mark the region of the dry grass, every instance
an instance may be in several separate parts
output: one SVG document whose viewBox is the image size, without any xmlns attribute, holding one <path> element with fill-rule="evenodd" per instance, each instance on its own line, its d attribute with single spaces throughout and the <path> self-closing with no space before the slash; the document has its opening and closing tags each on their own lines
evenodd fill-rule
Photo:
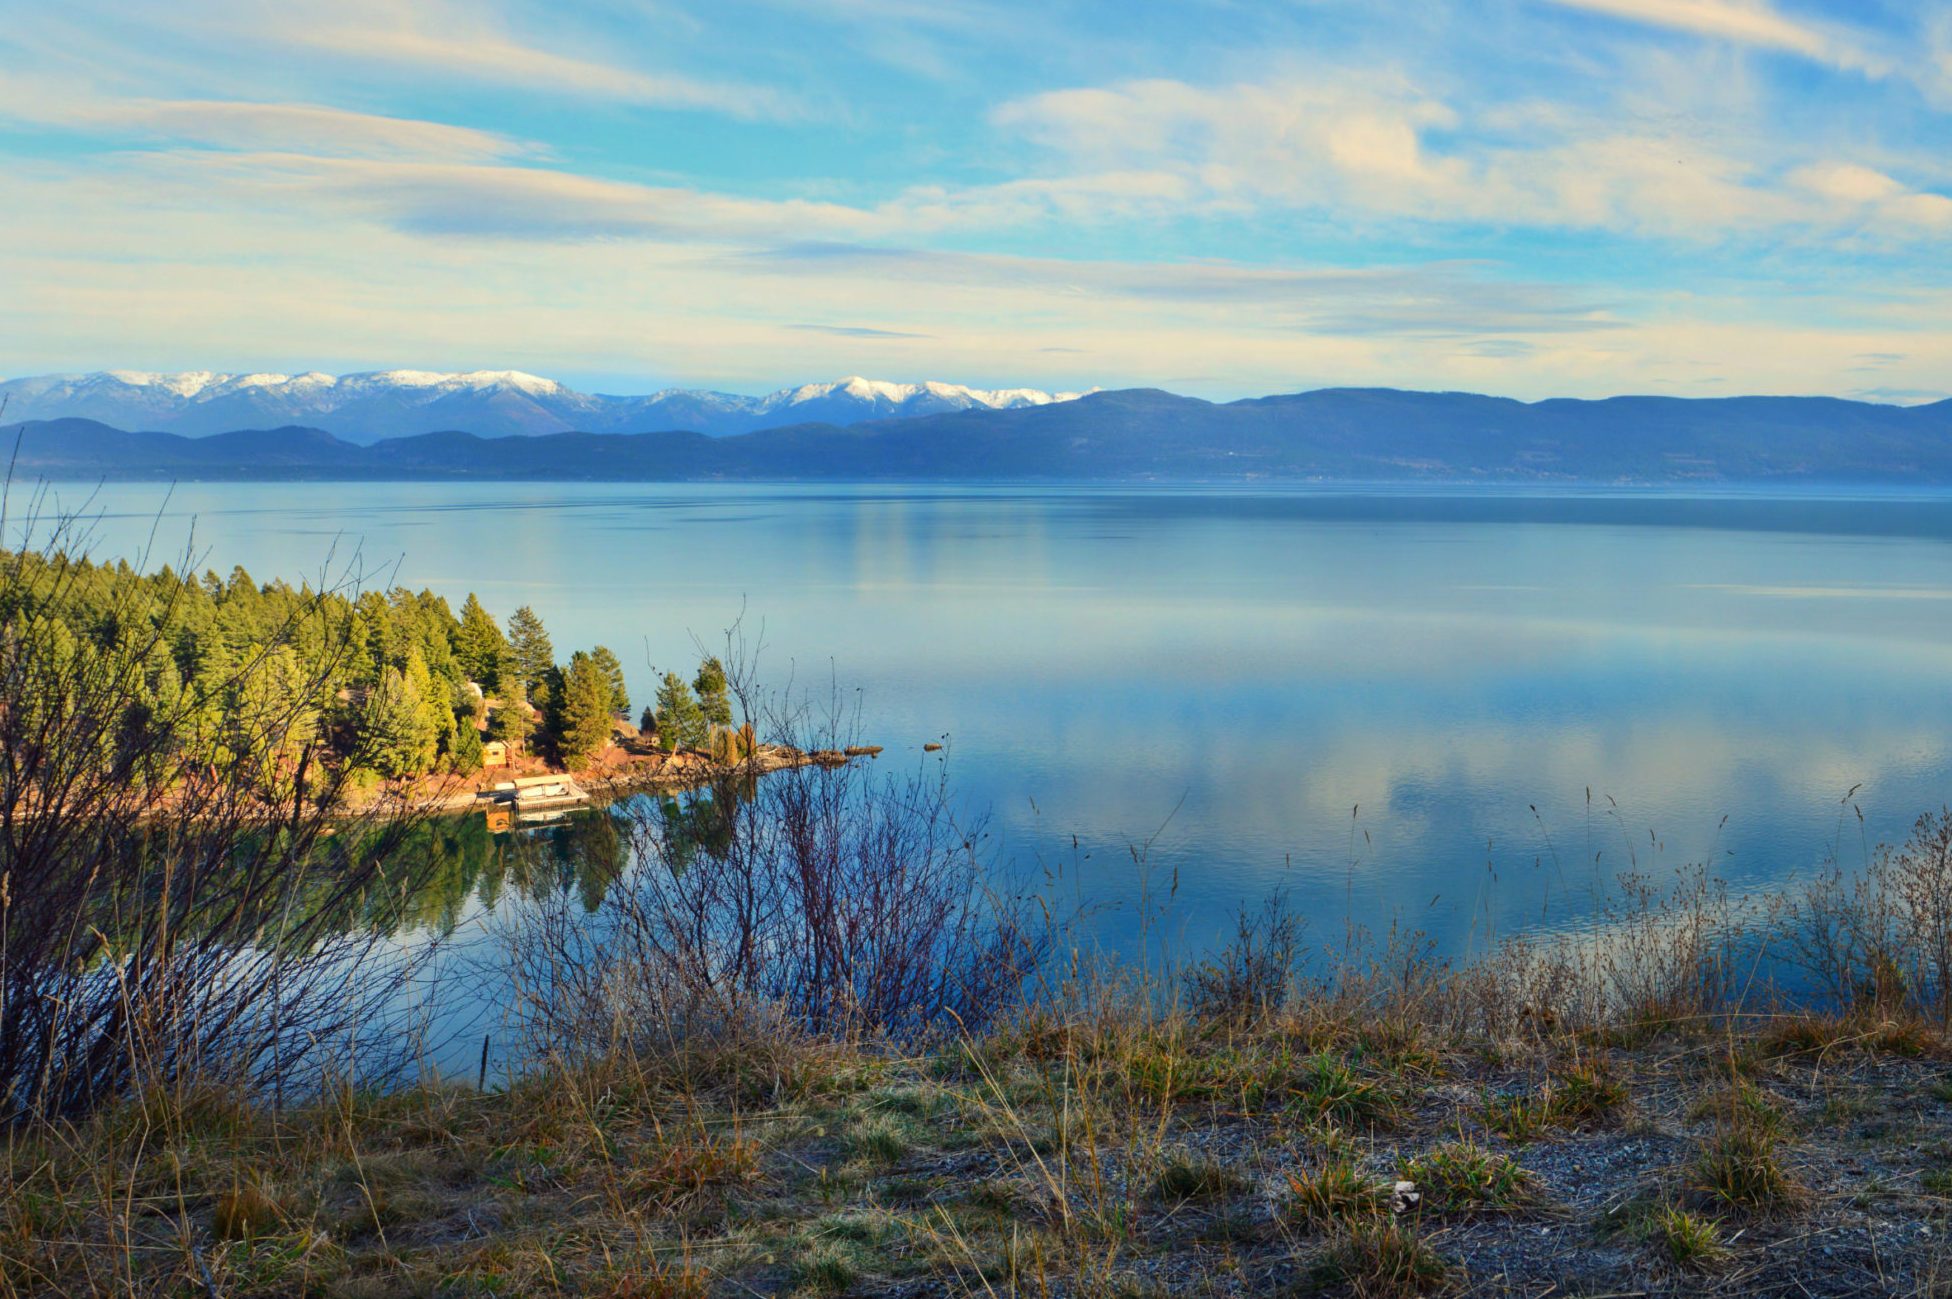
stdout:
<svg viewBox="0 0 1952 1299">
<path fill-rule="evenodd" d="M 1337 1286 L 1359 1299 L 1381 1299 L 1426 1293 L 1441 1286 L 1450 1270 L 1446 1264 L 1411 1228 L 1396 1222 L 1353 1222 L 1333 1237 L 1316 1259 L 1315 1278 L 1329 1286 Z"/>
<path fill-rule="evenodd" d="M 1721 1127 L 1708 1138 L 1690 1167 L 1690 1187 L 1706 1200 L 1729 1208 L 1761 1212 L 1792 1208 L 1802 1197 L 1801 1189 L 1782 1163 L 1780 1139 L 1766 1127 L 1737 1122 Z"/>
<path fill-rule="evenodd" d="M 1365 1173 L 1352 1161 L 1344 1157 L 1331 1155 L 1319 1163 L 1288 1175 L 1288 1199 L 1284 1210 L 1290 1218 L 1311 1226 L 1377 1219 L 1387 1215 L 1391 1205 L 1392 1187 L 1378 1178 Z"/>
<path fill-rule="evenodd" d="M 1598 1058 L 1574 1035 L 1502 1045 L 1430 1030 L 1420 1040 L 1438 1067 L 1377 1072 L 1379 1052 L 1355 1049 L 1347 1021 L 1300 1008 L 1210 1035 L 1171 1013 L 1099 1006 L 1057 1031 L 1017 1026 L 907 1054 L 871 1041 L 693 1045 L 684 1057 L 615 1058 L 548 1071 L 497 1094 L 435 1086 L 382 1095 L 342 1088 L 275 1113 L 217 1089 L 144 1094 L 80 1122 L 15 1129 L 0 1167 L 0 1295 L 177 1295 L 254 1295 L 525 1294 L 660 1296 L 761 1293 L 1279 1293 L 1300 1282 L 1358 1296 L 1440 1290 L 1471 1277 L 1508 1276 L 1514 1294 L 1580 1267 L 1604 1269 L 1620 1289 L 1685 1295 L 1705 1269 L 1745 1276 L 1789 1266 L 1819 1294 L 1821 1275 L 1771 1245 L 1872 1220 L 1851 1201 L 1863 1160 L 1884 1160 L 1892 1184 L 1920 1186 L 1919 1214 L 1942 1224 L 1941 1185 L 1910 1151 L 1952 1149 L 1952 1108 L 1927 1101 L 1919 1122 L 1869 1150 L 1825 1108 L 1840 1095 L 1871 1115 L 1916 1111 L 1941 1066 L 1866 1038 L 1831 1060 L 1766 1056 L 1760 1034 L 1676 1033 Z M 1472 1136 L 1482 1094 L 1516 1073 L 1540 1080 L 1524 1095 L 1546 1117 L 1520 1153 L 1498 1134 Z M 1576 1214 L 1608 1217 L 1607 1198 L 1636 1183 L 1648 1189 L 1625 1256 L 1570 1224 Z M 1886 1237 L 1873 1264 L 1920 1279 L 1942 1263 L 1923 1234 Z M 1127 1067 L 1135 1057 L 1188 1084 L 1134 1092 Z M 1728 1069 L 1734 1057 L 1774 1061 L 1766 1078 Z M 1416 1183 L 1420 1204 L 1395 1203 L 1394 1177 Z M 1614 1120 L 1633 1096 L 1632 1133 Z M 1838 1272 L 1865 1259 L 1839 1252 Z"/>
</svg>

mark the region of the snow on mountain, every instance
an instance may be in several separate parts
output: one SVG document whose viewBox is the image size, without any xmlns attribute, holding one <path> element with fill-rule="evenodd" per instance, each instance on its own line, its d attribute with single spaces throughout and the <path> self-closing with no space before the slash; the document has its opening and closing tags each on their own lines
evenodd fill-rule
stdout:
<svg viewBox="0 0 1952 1299">
<path fill-rule="evenodd" d="M 29 377 L 0 383 L 7 421 L 83 417 L 126 429 L 195 435 L 305 423 L 357 443 L 455 429 L 491 437 L 541 434 L 564 431 L 637 432 L 683 429 L 719 436 L 796 423 L 850 423 L 980 408 L 1001 409 L 1072 400 L 1082 393 L 1049 393 L 1025 388 L 986 390 L 941 382 L 897 383 L 852 376 L 830 383 L 806 384 L 758 396 L 676 388 L 642 396 L 588 395 L 541 376 L 511 370 L 454 373 L 400 369 L 335 376 L 315 371 L 302 374 L 120 371 Z"/>
<path fill-rule="evenodd" d="M 895 383 L 853 376 L 831 383 L 817 383 L 780 391 L 758 399 L 757 409 L 765 411 L 803 407 L 814 403 L 844 400 L 909 413 L 934 413 L 938 411 L 981 407 L 995 409 L 1045 404 L 1077 398 L 1078 393 L 1051 394 L 1031 389 L 983 390 L 939 382 Z"/>
</svg>

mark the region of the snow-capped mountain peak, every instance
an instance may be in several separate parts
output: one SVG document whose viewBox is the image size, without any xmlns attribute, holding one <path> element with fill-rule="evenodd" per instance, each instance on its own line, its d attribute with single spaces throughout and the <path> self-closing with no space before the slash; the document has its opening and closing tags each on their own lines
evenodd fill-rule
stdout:
<svg viewBox="0 0 1952 1299">
<path fill-rule="evenodd" d="M 1055 401 L 1076 399 L 1076 393 L 1053 394 L 1026 388 L 987 390 L 936 381 L 901 383 L 851 376 L 829 383 L 813 383 L 771 394 L 759 401 L 768 409 L 805 405 L 838 397 L 892 407 L 904 407 L 923 402 L 934 409 L 1001 408 L 1048 404 Z"/>
<path fill-rule="evenodd" d="M 343 376 L 340 381 L 371 389 L 391 388 L 414 390 L 436 390 L 442 393 L 512 389 L 533 395 L 553 395 L 569 391 L 555 381 L 516 370 L 491 371 L 485 370 L 456 373 L 399 369 Z"/>
<path fill-rule="evenodd" d="M 105 377 L 134 388 L 156 388 L 183 398 L 193 398 L 213 384 L 222 382 L 230 377 L 208 371 L 189 371 L 172 374 L 138 371 L 117 370 L 106 372 L 105 376 L 80 376 L 86 378 Z"/>
<path fill-rule="evenodd" d="M 1071 400 L 1082 394 L 1015 388 L 989 390 L 936 381 L 894 382 L 857 376 L 785 388 L 759 396 L 674 388 L 646 396 L 593 395 L 576 391 L 554 380 L 517 370 L 433 371 L 405 368 L 344 374 L 111 371 L 23 378 L 0 383 L 0 393 L 9 397 L 7 419 L 89 418 L 126 429 L 167 431 L 193 435 L 294 424 L 314 425 L 356 443 L 453 429 L 488 437 L 569 431 L 638 432 L 681 430 L 723 435 L 794 423 L 853 423 L 981 408 L 1004 409 Z"/>
</svg>

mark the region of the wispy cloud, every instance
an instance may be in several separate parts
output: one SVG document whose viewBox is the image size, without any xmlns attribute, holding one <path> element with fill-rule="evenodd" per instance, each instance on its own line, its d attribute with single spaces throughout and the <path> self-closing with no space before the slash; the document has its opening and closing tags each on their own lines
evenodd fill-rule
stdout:
<svg viewBox="0 0 1952 1299">
<path fill-rule="evenodd" d="M 1859 214 L 1887 228 L 1911 227 L 1929 231 L 1952 231 L 1952 196 L 1912 188 L 1884 173 L 1854 162 L 1827 161 L 1798 167 L 1787 175 L 1788 184 L 1827 201 L 1844 211 Z"/>
<path fill-rule="evenodd" d="M 1557 286 L 1502 281 L 1477 262 L 1428 263 L 1357 270 L 1260 267 L 1214 262 L 1164 265 L 1106 261 L 1086 261 L 823 244 L 785 246 L 737 257 L 728 266 L 769 275 L 882 275 L 907 283 L 1010 289 L 1148 303 L 1158 306 L 1250 307 L 1262 310 L 1261 327 L 1314 331 L 1352 336 L 1461 337 L 1508 331 L 1548 334 L 1589 333 L 1620 328 L 1622 321 L 1608 305 Z"/>
<path fill-rule="evenodd" d="M 1537 344 L 1517 339 L 1482 339 L 1465 343 L 1458 348 L 1459 353 L 1468 356 L 1491 359 L 1525 358 L 1535 355 L 1539 349 Z"/>
<path fill-rule="evenodd" d="M 262 103 L 228 100 L 82 97 L 72 92 L 19 84 L 0 92 L 0 117 L 75 130 L 243 150 L 292 149 L 327 156 L 460 161 L 499 159 L 541 153 L 539 148 L 491 131 L 422 120 L 371 114 L 308 103 Z"/>
<path fill-rule="evenodd" d="M 1952 200 L 1861 165 L 1825 161 L 1787 168 L 1779 155 L 1702 139 L 1699 132 L 1602 107 L 1583 109 L 1454 105 L 1422 92 L 1410 81 L 1365 73 L 1208 86 L 1156 79 L 1037 94 L 998 106 L 994 123 L 1042 148 L 1077 181 L 1101 174 L 1149 178 L 1145 192 L 1176 213 L 1287 210 L 1443 225 L 1522 225 L 1536 228 L 1609 231 L 1690 241 L 1716 241 L 1732 234 L 1795 227 L 1873 226 L 1900 239 L 1936 230 L 1952 215 Z"/>
<path fill-rule="evenodd" d="M 752 120 L 792 117 L 801 110 L 776 88 L 707 78 L 666 68 L 645 68 L 609 53 L 565 48 L 563 31 L 576 29 L 574 23 L 554 22 L 551 37 L 515 30 L 495 13 L 495 6 L 426 0 L 407 6 L 370 0 L 295 0 L 288 4 L 253 11 L 243 22 L 244 32 L 293 52 L 313 51 L 375 70 L 389 68 L 414 75 L 463 80 L 563 98 L 607 100 L 667 109 L 697 110 Z"/>
<path fill-rule="evenodd" d="M 1789 53 L 1838 67 L 1881 74 L 1887 65 L 1865 53 L 1858 45 L 1838 31 L 1788 17 L 1760 0 L 1549 0 L 1557 5 L 1604 14 L 1632 22 L 1687 32 L 1705 37 Z"/>
<path fill-rule="evenodd" d="M 793 330 L 844 338 L 902 340 L 925 340 L 934 337 L 928 334 L 860 326 L 807 323 L 796 323 L 786 327 Z"/>
<path fill-rule="evenodd" d="M 261 205 L 322 209 L 421 236 L 535 240 L 543 242 L 630 239 L 677 243 L 776 239 L 792 231 L 821 232 L 841 238 L 886 234 L 890 223 L 884 214 L 837 204 L 795 199 L 754 199 L 680 187 L 662 187 L 607 179 L 549 167 L 332 157 L 293 153 L 176 154 L 155 157 L 159 169 Z"/>
</svg>

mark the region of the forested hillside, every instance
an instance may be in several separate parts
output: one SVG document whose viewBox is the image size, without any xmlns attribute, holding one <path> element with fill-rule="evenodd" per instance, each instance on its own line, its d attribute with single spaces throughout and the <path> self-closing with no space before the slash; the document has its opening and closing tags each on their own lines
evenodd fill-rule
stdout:
<svg viewBox="0 0 1952 1299">
<path fill-rule="evenodd" d="M 620 662 L 605 646 L 576 651 L 559 663 L 542 619 L 528 607 L 515 609 L 504 628 L 470 593 L 457 616 L 444 598 L 428 590 L 319 590 L 278 579 L 261 583 L 239 566 L 228 575 L 183 573 L 166 566 L 152 573 L 55 554 L 0 555 L 22 571 L 13 599 L 39 601 L 34 623 L 53 639 L 57 660 L 145 647 L 131 687 L 137 704 L 118 732 L 132 750 L 156 740 L 151 721 L 168 717 L 169 742 L 183 747 L 189 760 L 223 766 L 274 732 L 293 766 L 311 749 L 368 780 L 408 779 L 442 771 L 466 776 L 480 768 L 487 740 L 574 768 L 609 742 L 614 721 L 631 707 Z M 709 722 L 730 717 L 723 671 L 709 662 L 695 681 L 705 699 L 674 674 L 659 695 L 670 717 L 659 738 L 670 748 L 706 743 Z M 292 720 L 270 731 L 262 723 L 271 714 Z M 646 728 L 658 730 L 658 713 L 645 709 Z"/>
</svg>

